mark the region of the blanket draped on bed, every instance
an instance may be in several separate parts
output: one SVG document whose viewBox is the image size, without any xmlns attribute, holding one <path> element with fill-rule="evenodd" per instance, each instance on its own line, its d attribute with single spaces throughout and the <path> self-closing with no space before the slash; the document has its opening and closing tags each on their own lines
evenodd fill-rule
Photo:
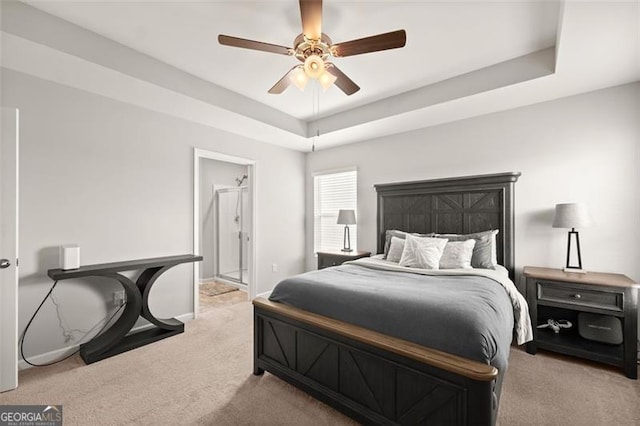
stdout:
<svg viewBox="0 0 640 426">
<path fill-rule="evenodd" d="M 474 269 L 433 271 L 402 267 L 387 261 L 370 258 L 347 263 L 340 266 L 309 272 L 283 280 L 274 289 L 269 299 L 426 346 L 496 366 L 502 375 L 506 370 L 510 346 L 515 329 L 518 345 L 532 339 L 532 334 L 526 301 L 507 277 L 498 271 Z"/>
</svg>

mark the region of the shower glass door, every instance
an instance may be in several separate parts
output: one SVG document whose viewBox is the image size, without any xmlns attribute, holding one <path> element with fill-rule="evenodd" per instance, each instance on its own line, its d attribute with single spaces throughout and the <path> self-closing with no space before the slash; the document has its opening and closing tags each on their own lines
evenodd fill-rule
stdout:
<svg viewBox="0 0 640 426">
<path fill-rule="evenodd" d="M 247 260 L 249 236 L 248 228 L 249 224 L 248 215 L 248 194 L 247 187 L 220 189 L 216 191 L 217 207 L 216 246 L 217 260 L 217 277 L 240 284 L 247 284 L 248 277 Z"/>
</svg>

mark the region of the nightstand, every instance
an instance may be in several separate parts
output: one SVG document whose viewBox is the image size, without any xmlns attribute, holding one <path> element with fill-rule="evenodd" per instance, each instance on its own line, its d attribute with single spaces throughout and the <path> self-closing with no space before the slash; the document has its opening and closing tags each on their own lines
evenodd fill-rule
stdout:
<svg viewBox="0 0 640 426">
<path fill-rule="evenodd" d="M 527 352 L 534 355 L 538 349 L 544 349 L 621 367 L 628 378 L 637 379 L 637 319 L 638 285 L 628 277 L 618 274 L 590 272 L 584 273 L 566 273 L 559 269 L 532 267 L 525 267 L 523 273 L 526 278 L 526 290 L 533 329 L 533 341 L 527 343 Z M 622 322 L 623 344 L 615 345 L 584 339 L 578 334 L 578 316 L 580 312 L 592 313 L 616 317 Z M 555 333 L 550 329 L 537 329 L 535 325 L 544 324 L 550 318 L 568 320 L 574 325 L 568 329 L 561 329 L 559 333 Z"/>
<path fill-rule="evenodd" d="M 369 257 L 372 253 L 365 251 L 359 251 L 345 252 L 338 250 L 334 251 L 321 251 L 317 252 L 318 264 L 318 269 L 323 269 L 328 267 L 340 265 L 344 262 L 354 260 L 365 257 Z"/>
</svg>

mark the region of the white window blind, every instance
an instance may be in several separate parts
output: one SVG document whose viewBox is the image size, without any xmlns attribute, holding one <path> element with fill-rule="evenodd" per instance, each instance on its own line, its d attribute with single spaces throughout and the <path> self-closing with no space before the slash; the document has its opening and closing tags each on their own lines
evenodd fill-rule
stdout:
<svg viewBox="0 0 640 426">
<path fill-rule="evenodd" d="M 337 225 L 338 210 L 343 209 L 351 209 L 356 211 L 357 205 L 357 171 L 352 171 L 323 174 L 314 176 L 314 251 L 334 250 L 343 248 L 344 225 Z M 357 251 L 357 225 L 349 225 L 351 248 Z"/>
</svg>

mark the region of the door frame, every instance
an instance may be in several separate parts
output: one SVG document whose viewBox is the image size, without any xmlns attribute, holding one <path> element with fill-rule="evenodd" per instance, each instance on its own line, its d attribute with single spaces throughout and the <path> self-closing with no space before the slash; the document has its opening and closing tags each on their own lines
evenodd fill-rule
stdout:
<svg viewBox="0 0 640 426">
<path fill-rule="evenodd" d="M 194 147 L 193 204 L 193 253 L 200 256 L 200 159 L 208 159 L 232 163 L 247 166 L 249 199 L 251 200 L 251 229 L 248 253 L 248 264 L 249 270 L 247 288 L 249 299 L 253 300 L 256 296 L 257 246 L 257 214 L 258 210 L 257 199 L 258 190 L 257 183 L 257 161 L 255 160 L 202 149 Z M 197 318 L 199 311 L 199 297 L 200 263 L 194 261 L 193 268 L 193 279 L 194 287 L 193 304 L 194 318 Z"/>
<path fill-rule="evenodd" d="M 8 216 L 2 220 L 8 220 L 13 223 L 5 230 L 0 225 L 0 233 L 9 235 L 9 245 L 0 244 L 0 257 L 7 258 L 11 263 L 10 267 L 1 271 L 3 276 L 0 280 L 0 393 L 17 388 L 18 382 L 18 253 L 19 190 L 19 109 L 2 107 L 1 111 L 2 133 L 0 137 L 0 152 L 7 145 L 9 157 L 0 156 L 0 162 L 2 162 L 2 169 L 7 168 L 11 174 L 15 173 L 15 188 L 10 187 L 14 185 L 12 180 L 7 188 L 0 188 L 0 191 L 14 191 L 15 197 L 11 197 L 8 207 L 0 205 L 3 214 Z M 5 138 L 13 140 L 13 146 L 9 146 Z M 2 178 L 0 184 L 6 184 Z M 12 121 L 13 125 L 8 125 Z"/>
</svg>

